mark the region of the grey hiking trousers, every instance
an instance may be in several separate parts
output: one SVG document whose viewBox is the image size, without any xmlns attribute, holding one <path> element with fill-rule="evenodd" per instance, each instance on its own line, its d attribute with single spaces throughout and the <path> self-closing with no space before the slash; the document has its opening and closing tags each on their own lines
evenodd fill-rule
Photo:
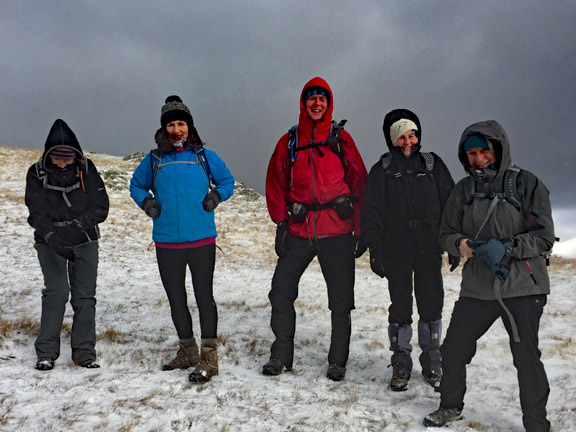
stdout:
<svg viewBox="0 0 576 432">
<path fill-rule="evenodd" d="M 98 262 L 98 242 L 87 242 L 74 247 L 75 261 L 70 261 L 62 257 L 46 244 L 40 243 L 35 244 L 44 279 L 45 287 L 42 291 L 42 307 L 40 331 L 35 343 L 37 357 L 55 360 L 60 356 L 60 336 L 66 304 L 69 298 L 74 312 L 71 336 L 72 360 L 77 364 L 88 360 L 95 361 L 96 357 L 95 345 L 96 341 L 95 326 L 96 285 Z"/>
</svg>

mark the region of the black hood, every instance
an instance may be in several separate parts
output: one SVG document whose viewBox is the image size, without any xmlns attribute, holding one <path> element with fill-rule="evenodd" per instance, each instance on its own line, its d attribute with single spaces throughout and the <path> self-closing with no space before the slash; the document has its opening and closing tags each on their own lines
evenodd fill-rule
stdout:
<svg viewBox="0 0 576 432">
<path fill-rule="evenodd" d="M 387 146 L 391 150 L 396 146 L 391 142 L 390 133 L 390 127 L 397 121 L 401 119 L 407 119 L 413 121 L 417 125 L 418 129 L 416 132 L 416 136 L 418 137 L 418 142 L 417 146 L 420 147 L 421 143 L 421 125 L 419 119 L 417 115 L 411 111 L 407 109 L 396 109 L 392 111 L 385 115 L 383 126 L 383 130 Z"/>
<path fill-rule="evenodd" d="M 77 139 L 74 133 L 66 123 L 62 119 L 57 119 L 52 126 L 46 140 L 43 158 L 45 160 L 52 149 L 62 146 L 67 147 L 75 151 L 80 159 L 83 157 L 83 152 Z"/>
</svg>

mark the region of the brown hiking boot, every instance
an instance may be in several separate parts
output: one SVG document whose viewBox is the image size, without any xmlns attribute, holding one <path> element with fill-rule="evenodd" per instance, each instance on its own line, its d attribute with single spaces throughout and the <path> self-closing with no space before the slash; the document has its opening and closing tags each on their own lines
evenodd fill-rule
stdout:
<svg viewBox="0 0 576 432">
<path fill-rule="evenodd" d="M 196 343 L 186 348 L 182 343 L 179 343 L 179 348 L 176 357 L 167 364 L 164 364 L 161 369 L 164 371 L 167 371 L 175 369 L 186 369 L 190 367 L 197 366 L 199 357 L 198 348 Z"/>
<path fill-rule="evenodd" d="M 189 380 L 193 383 L 205 383 L 209 381 L 211 377 L 218 374 L 218 359 L 217 352 L 216 348 L 210 347 L 201 347 L 201 356 L 200 361 L 198 365 L 195 369 L 189 376 Z"/>
</svg>

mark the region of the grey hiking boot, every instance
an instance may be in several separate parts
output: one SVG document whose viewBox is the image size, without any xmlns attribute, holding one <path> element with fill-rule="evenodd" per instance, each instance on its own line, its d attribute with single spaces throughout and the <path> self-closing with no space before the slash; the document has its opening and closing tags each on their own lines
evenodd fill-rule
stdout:
<svg viewBox="0 0 576 432">
<path fill-rule="evenodd" d="M 326 376 L 327 376 L 327 378 L 333 381 L 341 381 L 344 379 L 345 375 L 346 369 L 344 366 L 340 366 L 336 364 L 330 364 L 328 368 Z"/>
<path fill-rule="evenodd" d="M 213 347 L 203 347 L 201 349 L 201 357 L 197 367 L 195 369 L 189 376 L 189 380 L 190 382 L 199 384 L 208 382 L 212 376 L 219 374 L 218 363 L 217 349 Z"/>
<path fill-rule="evenodd" d="M 284 371 L 288 372 L 291 371 L 291 367 L 286 367 L 281 360 L 272 358 L 263 366 L 262 371 L 262 375 L 273 376 L 279 375 Z"/>
<path fill-rule="evenodd" d="M 53 370 L 55 361 L 51 359 L 44 358 L 40 358 L 37 362 L 35 366 L 35 369 L 43 371 Z"/>
<path fill-rule="evenodd" d="M 440 384 L 442 377 L 442 375 L 428 370 L 423 370 L 422 373 L 425 380 L 428 384 L 432 386 L 435 392 L 440 392 Z"/>
<path fill-rule="evenodd" d="M 391 365 L 393 368 L 393 372 L 392 377 L 390 381 L 390 386 L 391 390 L 396 391 L 406 391 L 408 384 L 410 378 L 411 372 L 406 366 L 400 363 L 395 363 Z"/>
<path fill-rule="evenodd" d="M 163 365 L 161 369 L 164 371 L 169 371 L 175 369 L 187 369 L 190 367 L 197 366 L 199 358 L 198 347 L 196 343 L 192 345 L 187 347 L 180 343 L 179 344 L 179 348 L 176 357 L 168 363 Z"/>
<path fill-rule="evenodd" d="M 440 408 L 433 412 L 429 414 L 425 417 L 423 422 L 424 426 L 429 427 L 442 427 L 447 425 L 452 422 L 463 419 L 462 410 L 457 408 L 444 408 L 440 407 Z"/>
</svg>

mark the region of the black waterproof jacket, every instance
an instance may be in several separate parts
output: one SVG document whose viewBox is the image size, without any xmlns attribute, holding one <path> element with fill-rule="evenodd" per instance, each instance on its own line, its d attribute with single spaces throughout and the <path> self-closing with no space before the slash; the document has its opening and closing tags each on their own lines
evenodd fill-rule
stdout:
<svg viewBox="0 0 576 432">
<path fill-rule="evenodd" d="M 29 210 L 28 222 L 35 230 L 35 241 L 43 243 L 46 235 L 50 232 L 54 232 L 74 246 L 89 241 L 95 241 L 99 238 L 98 224 L 104 221 L 108 215 L 109 201 L 103 181 L 92 161 L 86 158 L 74 133 L 63 120 L 58 119 L 53 125 L 47 137 L 44 152 L 40 160 L 29 168 L 26 180 L 25 202 Z M 74 150 L 77 156 L 73 164 L 64 169 L 60 169 L 51 163 L 49 154 L 56 146 L 65 146 Z M 79 221 L 80 229 L 70 223 L 74 220 Z"/>
<path fill-rule="evenodd" d="M 442 209 L 454 185 L 452 178 L 445 164 L 436 154 L 432 153 L 434 161 L 433 169 L 429 172 L 424 157 L 420 154 L 421 133 L 422 129 L 418 117 L 409 110 L 401 109 L 393 111 L 386 116 L 383 127 L 385 138 L 390 152 L 385 154 L 371 169 L 367 181 L 362 210 L 362 236 L 371 249 L 378 248 L 384 256 L 413 255 L 442 252 L 438 239 Z M 389 134 L 390 126 L 401 118 L 411 119 L 418 127 L 417 134 L 419 141 L 410 157 L 406 158 L 402 152 L 391 141 Z"/>
</svg>

